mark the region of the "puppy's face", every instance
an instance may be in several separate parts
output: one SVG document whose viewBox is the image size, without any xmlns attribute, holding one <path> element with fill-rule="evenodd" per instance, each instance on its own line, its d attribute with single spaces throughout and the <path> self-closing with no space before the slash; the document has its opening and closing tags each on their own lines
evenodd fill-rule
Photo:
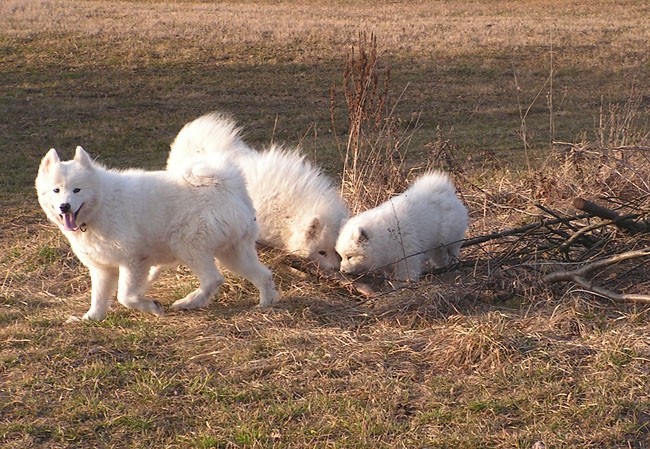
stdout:
<svg viewBox="0 0 650 449">
<path fill-rule="evenodd" d="M 374 265 L 372 254 L 372 247 L 369 233 L 365 229 L 358 227 L 351 229 L 347 225 L 342 231 L 337 242 L 336 249 L 341 258 L 340 271 L 344 273 L 357 274 L 362 274 L 371 270 Z"/>
</svg>

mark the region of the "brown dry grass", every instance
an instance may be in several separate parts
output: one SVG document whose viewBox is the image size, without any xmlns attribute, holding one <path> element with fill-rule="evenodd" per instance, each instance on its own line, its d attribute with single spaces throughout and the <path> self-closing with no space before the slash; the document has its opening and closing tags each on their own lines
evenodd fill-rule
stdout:
<svg viewBox="0 0 650 449">
<path fill-rule="evenodd" d="M 161 167 L 170 141 L 184 122 L 216 107 L 236 113 L 253 144 L 301 141 L 305 151 L 337 176 L 342 166 L 336 144 L 346 138 L 345 106 L 335 104 L 337 136 L 331 135 L 330 86 L 336 84 L 339 104 L 345 58 L 362 30 L 377 33 L 379 58 L 391 68 L 390 106 L 408 85 L 392 116 L 403 132 L 415 113 L 420 119 L 409 143 L 406 169 L 427 164 L 450 170 L 473 218 L 470 237 L 527 224 L 546 214 L 536 204 L 563 216 L 571 215 L 570 200 L 579 194 L 647 219 L 650 165 L 646 149 L 612 148 L 621 145 L 647 146 L 648 8 L 645 2 L 579 1 L 354 3 L 272 2 L 226 2 L 6 1 L 0 5 L 0 108 L 0 182 L 4 211 L 0 221 L 0 446 L 11 448 L 145 447 L 178 448 L 530 448 L 540 440 L 549 448 L 649 448 L 650 319 L 647 306 L 613 304 L 568 285 L 547 286 L 540 282 L 540 274 L 647 244 L 647 235 L 626 236 L 610 225 L 590 232 L 592 247 L 580 242 L 567 253 L 558 251 L 566 225 L 468 247 L 462 254 L 463 264 L 450 272 L 431 274 L 420 283 L 365 299 L 332 283 L 288 269 L 276 253 L 264 252 L 283 292 L 283 301 L 271 312 L 256 311 L 253 287 L 231 277 L 211 308 L 193 313 L 171 313 L 160 319 L 116 307 L 103 323 L 64 323 L 88 308 L 89 278 L 61 235 L 47 223 L 34 198 L 32 184 L 38 160 L 51 145 L 65 150 L 81 143 L 111 165 Z M 625 291 L 646 292 L 648 273 L 644 260 L 596 273 L 596 282 Z M 184 295 L 195 280 L 185 269 L 168 271 L 152 291 L 165 305 Z M 525 110 L 530 170 L 524 158 L 520 110 Z M 573 144 L 548 149 L 550 115 L 556 139 Z M 555 76 L 552 91 L 547 84 L 551 46 Z M 576 228 L 595 223 L 594 219 L 573 222 Z M 554 94 L 552 111 L 543 97 Z"/>
</svg>

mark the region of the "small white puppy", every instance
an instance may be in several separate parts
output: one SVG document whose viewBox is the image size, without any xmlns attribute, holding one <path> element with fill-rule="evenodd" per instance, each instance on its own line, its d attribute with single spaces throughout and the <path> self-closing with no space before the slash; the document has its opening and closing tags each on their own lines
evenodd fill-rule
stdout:
<svg viewBox="0 0 650 449">
<path fill-rule="evenodd" d="M 374 208 L 363 212 L 349 219 L 341 229 L 336 246 L 336 250 L 342 258 L 341 271 L 345 273 L 360 274 L 373 271 L 396 280 L 418 280 L 428 261 L 436 268 L 447 266 L 458 255 L 468 224 L 468 213 L 466 208 L 456 195 L 454 187 L 446 174 L 439 172 L 430 172 L 421 176 L 403 193 L 394 197 Z"/>
</svg>

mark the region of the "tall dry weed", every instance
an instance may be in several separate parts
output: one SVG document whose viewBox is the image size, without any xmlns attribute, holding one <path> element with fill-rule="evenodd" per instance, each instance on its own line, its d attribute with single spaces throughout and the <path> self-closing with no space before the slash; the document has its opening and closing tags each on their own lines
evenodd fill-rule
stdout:
<svg viewBox="0 0 650 449">
<path fill-rule="evenodd" d="M 622 105 L 618 103 L 612 103 L 606 104 L 602 99 L 599 112 L 598 125 L 596 131 L 598 143 L 601 148 L 615 148 L 633 145 L 646 145 L 650 139 L 650 132 L 648 120 L 648 108 L 643 109 L 643 96 L 633 91 L 626 102 Z"/>
<path fill-rule="evenodd" d="M 360 31 L 357 49 L 352 47 L 346 61 L 343 77 L 343 91 L 345 98 L 347 115 L 348 137 L 344 148 L 339 148 L 343 166 L 341 192 L 349 203 L 353 213 L 357 213 L 365 209 L 374 207 L 405 188 L 408 175 L 406 157 L 413 132 L 418 128 L 419 116 L 405 123 L 396 116 L 395 108 L 399 102 L 399 98 L 392 103 L 389 97 L 390 87 L 390 69 L 380 62 L 377 49 L 377 36 Z M 332 124 L 336 122 L 332 106 Z"/>
</svg>

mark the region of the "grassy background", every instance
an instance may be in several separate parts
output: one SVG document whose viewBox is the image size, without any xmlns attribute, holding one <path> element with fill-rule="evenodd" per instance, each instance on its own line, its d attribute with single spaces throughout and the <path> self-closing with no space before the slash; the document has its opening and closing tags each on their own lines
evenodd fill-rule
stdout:
<svg viewBox="0 0 650 449">
<path fill-rule="evenodd" d="M 479 275 L 470 269 L 436 276 L 411 289 L 366 300 L 286 268 L 272 252 L 262 255 L 275 272 L 285 298 L 274 311 L 254 310 L 255 295 L 250 286 L 230 278 L 213 307 L 196 313 L 172 313 L 160 319 L 116 308 L 103 323 L 64 324 L 70 314 L 80 315 L 89 306 L 89 279 L 60 234 L 47 223 L 32 189 L 39 160 L 51 146 L 68 155 L 79 144 L 111 166 L 163 167 L 170 142 L 184 123 L 212 109 L 234 113 L 252 145 L 262 146 L 272 141 L 298 145 L 337 178 L 342 165 L 330 118 L 331 87 L 339 137 L 344 140 L 346 124 L 342 87 L 344 62 L 363 31 L 376 33 L 382 67 L 390 70 L 390 99 L 398 101 L 394 116 L 406 124 L 420 117 L 408 153 L 414 165 L 425 159 L 441 134 L 470 181 L 460 184 L 472 213 L 472 236 L 526 220 L 525 188 L 516 183 L 530 174 L 525 160 L 538 161 L 550 152 L 550 141 L 595 141 L 610 108 L 634 98 L 640 112 L 628 136 L 645 136 L 650 80 L 648 52 L 650 4 L 637 1 L 611 1 L 261 2 L 155 2 L 8 0 L 0 4 L 0 193 L 4 212 L 0 218 L 0 444 L 4 447 L 403 448 L 530 448 L 539 440 L 549 448 L 648 448 L 650 435 L 648 307 L 605 304 L 581 293 L 534 289 L 496 272 Z M 155 286 L 154 293 L 165 305 L 186 294 L 195 279 L 180 267 Z M 550 202 L 555 184 L 535 178 L 534 191 L 546 190 Z M 492 203 L 468 191 L 476 185 Z M 499 199 L 508 205 L 508 212 L 495 211 Z"/>
</svg>

